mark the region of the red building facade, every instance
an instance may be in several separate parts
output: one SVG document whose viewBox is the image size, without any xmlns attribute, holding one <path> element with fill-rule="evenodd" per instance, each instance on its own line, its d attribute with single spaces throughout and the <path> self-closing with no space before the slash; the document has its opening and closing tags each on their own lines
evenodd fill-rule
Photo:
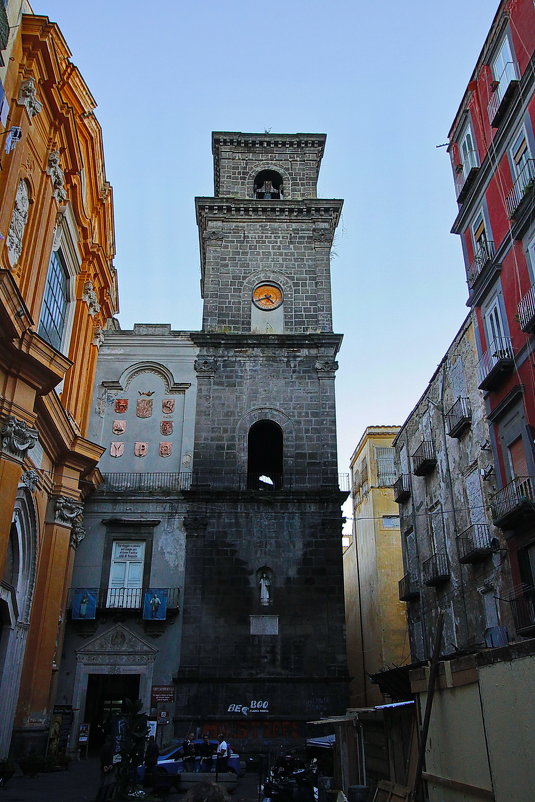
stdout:
<svg viewBox="0 0 535 802">
<path fill-rule="evenodd" d="M 492 521 L 505 532 L 513 580 L 510 598 L 517 635 L 535 634 L 535 391 L 535 96 L 535 9 L 532 0 L 505 0 L 501 2 L 450 131 L 449 144 L 459 209 L 451 232 L 461 235 L 469 294 L 467 305 L 472 308 L 479 356 L 479 388 L 483 391 L 494 453 L 496 491 L 491 502 Z"/>
</svg>

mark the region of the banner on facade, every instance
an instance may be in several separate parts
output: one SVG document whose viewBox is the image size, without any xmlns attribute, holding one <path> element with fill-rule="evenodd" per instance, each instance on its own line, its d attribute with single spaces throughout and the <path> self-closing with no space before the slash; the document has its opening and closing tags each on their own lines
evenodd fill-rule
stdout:
<svg viewBox="0 0 535 802">
<path fill-rule="evenodd" d="M 143 611 L 143 619 L 148 620 L 165 620 L 166 618 L 168 595 L 168 590 L 159 588 L 149 588 L 145 593 Z"/>
<path fill-rule="evenodd" d="M 78 588 L 73 590 L 71 611 L 72 619 L 81 620 L 86 620 L 95 619 L 96 613 L 98 590 L 97 588 Z"/>
</svg>

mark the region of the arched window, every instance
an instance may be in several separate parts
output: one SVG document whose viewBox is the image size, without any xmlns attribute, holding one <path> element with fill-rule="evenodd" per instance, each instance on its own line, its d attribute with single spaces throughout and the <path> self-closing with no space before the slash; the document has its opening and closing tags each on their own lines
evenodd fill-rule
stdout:
<svg viewBox="0 0 535 802">
<path fill-rule="evenodd" d="M 282 176 L 274 170 L 261 170 L 256 176 L 254 182 L 254 196 L 258 199 L 283 199 L 283 183 Z"/>
<path fill-rule="evenodd" d="M 261 420 L 251 426 L 248 436 L 248 452 L 247 485 L 248 489 L 265 489 L 269 490 L 280 489 L 283 484 L 283 433 L 279 425 L 269 420 Z"/>
</svg>

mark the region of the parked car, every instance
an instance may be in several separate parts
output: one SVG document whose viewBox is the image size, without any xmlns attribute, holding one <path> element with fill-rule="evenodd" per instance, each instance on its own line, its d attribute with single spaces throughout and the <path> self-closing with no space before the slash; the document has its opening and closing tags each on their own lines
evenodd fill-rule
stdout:
<svg viewBox="0 0 535 802">
<path fill-rule="evenodd" d="M 161 753 L 158 759 L 158 766 L 157 771 L 172 775 L 176 775 L 185 773 L 183 758 L 183 753 L 182 742 L 175 742 L 165 748 Z M 238 778 L 241 770 L 240 765 L 240 755 L 233 753 L 228 759 L 228 765 L 229 771 L 234 773 Z M 212 759 L 212 774 L 216 771 L 216 751 L 218 744 L 218 740 L 210 740 L 210 744 L 213 748 L 214 752 Z M 145 765 L 140 765 L 137 769 L 138 778 L 143 781 L 145 774 Z M 197 747 L 202 743 L 202 739 L 195 739 L 194 743 Z M 196 755 L 196 771 L 200 764 L 200 757 Z M 181 788 L 185 790 L 185 785 L 181 781 Z M 199 779 L 205 775 L 199 774 Z M 192 773 L 188 773 L 189 778 Z"/>
</svg>

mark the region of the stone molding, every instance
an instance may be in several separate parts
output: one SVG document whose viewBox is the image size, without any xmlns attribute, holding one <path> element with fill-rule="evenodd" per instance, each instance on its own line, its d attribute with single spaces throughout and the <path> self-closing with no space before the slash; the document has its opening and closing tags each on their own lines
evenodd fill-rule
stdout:
<svg viewBox="0 0 535 802">
<path fill-rule="evenodd" d="M 38 440 L 38 432 L 35 428 L 31 427 L 24 421 L 19 420 L 12 415 L 3 420 L 0 429 L 1 446 L 2 452 L 17 460 L 22 461 L 30 449 L 33 448 Z"/>
<path fill-rule="evenodd" d="M 329 378 L 334 377 L 335 373 L 338 368 L 338 363 L 336 360 L 322 359 L 318 359 L 315 364 L 315 368 L 318 374 L 318 378 Z"/>
<path fill-rule="evenodd" d="M 40 113 L 42 109 L 42 104 L 37 99 L 37 93 L 34 78 L 30 77 L 21 83 L 17 100 L 17 104 L 25 107 L 30 118 Z"/>
<path fill-rule="evenodd" d="M 94 329 L 93 333 L 93 337 L 92 344 L 96 346 L 99 350 L 104 342 L 105 337 L 103 328 L 97 325 Z"/>
</svg>

